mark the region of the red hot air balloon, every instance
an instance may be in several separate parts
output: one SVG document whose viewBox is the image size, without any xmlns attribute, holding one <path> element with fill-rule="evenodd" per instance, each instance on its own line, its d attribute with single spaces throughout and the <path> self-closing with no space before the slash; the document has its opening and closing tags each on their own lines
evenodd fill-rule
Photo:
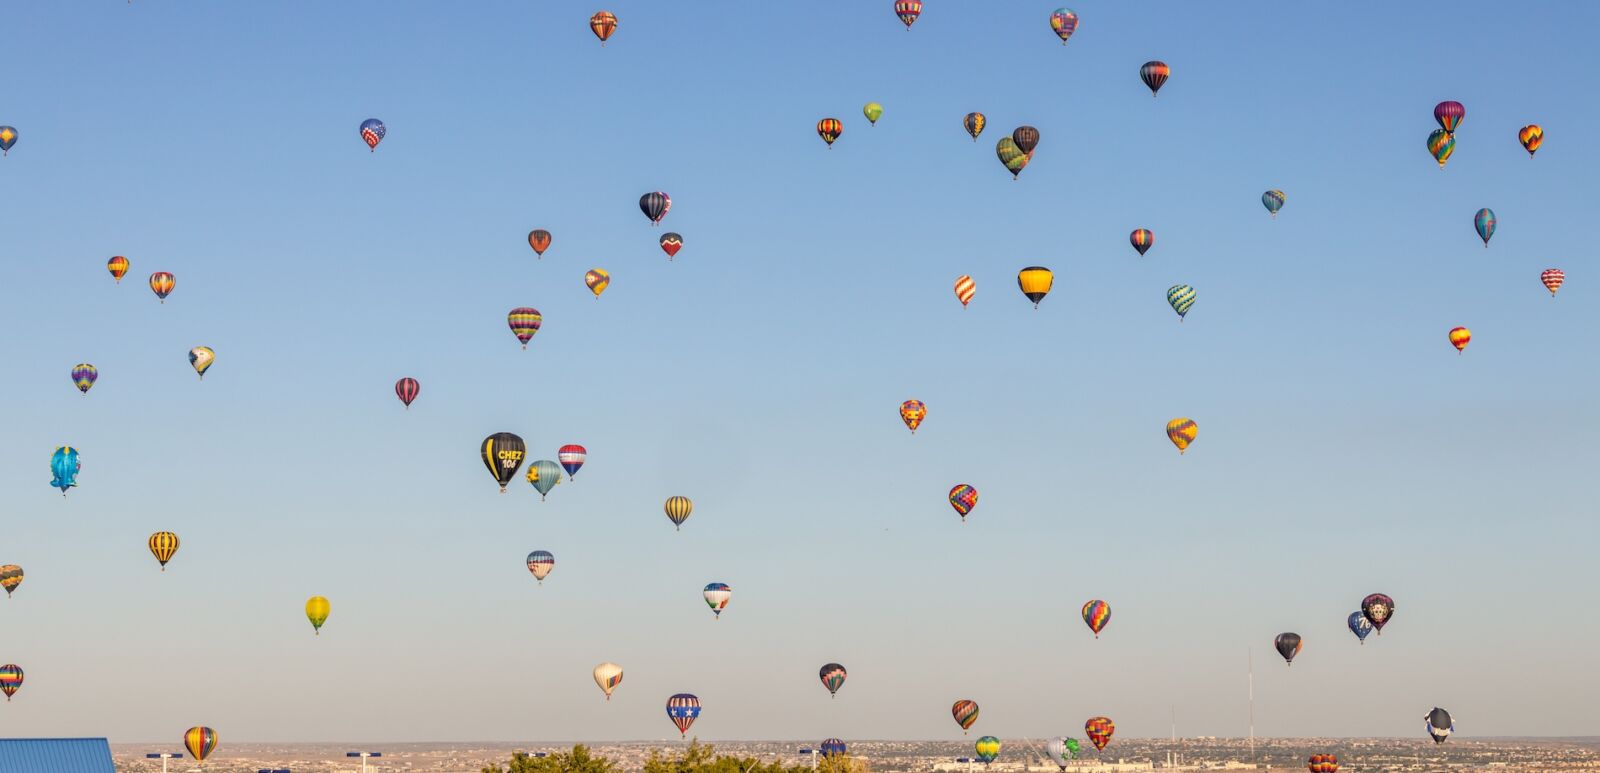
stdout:
<svg viewBox="0 0 1600 773">
<path fill-rule="evenodd" d="M 552 235 L 548 230 L 542 229 L 535 229 L 528 234 L 528 242 L 531 248 L 536 252 L 536 256 L 542 258 L 542 254 L 548 249 L 552 241 Z"/>
<path fill-rule="evenodd" d="M 673 259 L 683 246 L 683 241 L 681 235 L 675 232 L 668 232 L 661 237 L 659 241 L 660 247 L 669 256 L 669 261 Z"/>
<path fill-rule="evenodd" d="M 415 400 L 420 391 L 420 387 L 419 383 L 416 379 L 408 377 L 403 377 L 396 382 L 394 387 L 398 398 L 408 410 L 410 404 Z"/>
<path fill-rule="evenodd" d="M 1310 773 L 1337 773 L 1339 766 L 1336 755 L 1330 754 L 1314 754 L 1309 758 L 1307 766 Z"/>
<path fill-rule="evenodd" d="M 1110 718 L 1101 716 L 1088 719 L 1085 724 L 1085 733 L 1097 750 L 1102 751 L 1110 742 L 1115 730 L 1115 724 Z"/>
<path fill-rule="evenodd" d="M 921 14 L 923 4 L 922 0 L 897 0 L 894 4 L 894 10 L 899 19 L 903 22 L 908 32 Z"/>
<path fill-rule="evenodd" d="M 1565 275 L 1563 270 L 1557 268 L 1545 269 L 1541 274 L 1541 282 L 1551 294 L 1552 298 L 1564 283 Z"/>
<path fill-rule="evenodd" d="M 1140 75 L 1144 83 L 1152 91 L 1152 97 L 1155 97 L 1157 93 L 1170 75 L 1170 67 L 1162 61 L 1150 61 L 1141 66 Z"/>
</svg>

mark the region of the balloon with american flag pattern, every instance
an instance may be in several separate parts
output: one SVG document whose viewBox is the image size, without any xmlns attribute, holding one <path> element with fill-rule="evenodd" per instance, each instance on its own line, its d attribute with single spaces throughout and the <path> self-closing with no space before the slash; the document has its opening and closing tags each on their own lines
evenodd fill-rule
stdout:
<svg viewBox="0 0 1600 773">
<path fill-rule="evenodd" d="M 1558 268 L 1551 268 L 1543 271 L 1540 278 L 1542 283 L 1550 293 L 1552 298 L 1564 283 L 1565 279 L 1565 275 L 1563 270 Z"/>
<path fill-rule="evenodd" d="M 694 694 L 680 693 L 672 696 L 667 700 L 666 709 L 669 718 L 680 731 L 680 736 L 686 738 L 687 731 L 699 716 L 702 709 L 700 701 Z"/>
<path fill-rule="evenodd" d="M 578 470 L 582 468 L 586 460 L 586 449 L 583 445 L 571 444 L 561 446 L 558 450 L 557 460 L 566 472 L 569 479 L 574 479 Z"/>
<path fill-rule="evenodd" d="M 386 137 L 386 127 L 380 119 L 370 118 L 361 123 L 359 132 L 362 139 L 369 147 L 369 151 L 374 152 L 376 147 Z"/>
<path fill-rule="evenodd" d="M 965 310 L 975 293 L 975 281 L 968 275 L 961 275 L 956 281 L 954 287 L 954 292 Z"/>
</svg>

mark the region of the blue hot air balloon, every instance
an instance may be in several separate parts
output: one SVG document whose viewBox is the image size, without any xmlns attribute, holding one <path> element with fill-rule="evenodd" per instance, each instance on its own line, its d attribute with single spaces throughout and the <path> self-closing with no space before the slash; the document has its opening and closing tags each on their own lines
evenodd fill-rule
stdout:
<svg viewBox="0 0 1600 773">
<path fill-rule="evenodd" d="M 363 141 L 369 146 L 369 150 L 373 151 L 386 135 L 386 127 L 380 119 L 370 118 L 360 124 L 360 135 Z"/>
<path fill-rule="evenodd" d="M 844 756 L 847 752 L 847 746 L 841 739 L 835 738 L 828 738 L 819 744 L 819 754 L 823 757 Z"/>
<path fill-rule="evenodd" d="M 1365 638 L 1372 632 L 1373 627 L 1362 612 L 1359 610 L 1350 614 L 1347 620 L 1347 624 L 1350 630 L 1358 639 L 1363 645 Z"/>
<path fill-rule="evenodd" d="M 69 488 L 77 486 L 76 478 L 81 467 L 78 450 L 69 446 L 62 446 L 55 450 L 51 460 L 51 469 L 53 476 L 51 485 L 61 490 L 64 496 Z"/>
<path fill-rule="evenodd" d="M 1475 214 L 1474 223 L 1475 228 L 1486 248 L 1496 229 L 1497 219 L 1494 212 L 1487 208 L 1482 208 Z"/>
<path fill-rule="evenodd" d="M 669 697 L 666 708 L 668 716 L 679 730 L 681 737 L 686 737 L 687 731 L 701 713 L 701 705 L 699 700 L 694 694 L 680 693 Z"/>
</svg>

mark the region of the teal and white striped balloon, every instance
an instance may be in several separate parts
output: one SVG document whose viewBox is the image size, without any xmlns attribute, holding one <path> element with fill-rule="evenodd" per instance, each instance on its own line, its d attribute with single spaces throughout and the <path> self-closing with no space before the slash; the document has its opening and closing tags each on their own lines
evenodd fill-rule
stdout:
<svg viewBox="0 0 1600 773">
<path fill-rule="evenodd" d="M 1168 303 L 1179 316 L 1181 322 L 1188 311 L 1192 306 L 1196 298 L 1196 291 L 1192 286 L 1179 284 L 1168 289 L 1166 296 Z"/>
</svg>

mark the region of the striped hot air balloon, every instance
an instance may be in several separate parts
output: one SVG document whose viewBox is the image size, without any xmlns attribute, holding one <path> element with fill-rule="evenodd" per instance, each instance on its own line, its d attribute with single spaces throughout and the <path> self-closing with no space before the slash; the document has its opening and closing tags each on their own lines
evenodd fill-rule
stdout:
<svg viewBox="0 0 1600 773">
<path fill-rule="evenodd" d="M 150 551 L 158 561 L 163 572 L 167 563 L 172 558 L 179 548 L 179 538 L 175 533 L 168 531 L 159 531 L 150 535 L 147 541 L 147 545 Z"/>
<path fill-rule="evenodd" d="M 1140 255 L 1144 256 L 1149 249 L 1153 246 L 1153 232 L 1147 229 L 1139 228 L 1131 232 L 1130 237 L 1130 242 Z"/>
<path fill-rule="evenodd" d="M 1102 751 L 1110 742 L 1115 730 L 1115 724 L 1109 717 L 1099 716 L 1087 720 L 1085 724 L 1085 733 L 1097 750 Z"/>
<path fill-rule="evenodd" d="M 667 701 L 666 708 L 667 714 L 671 720 L 680 732 L 681 737 L 686 738 L 687 731 L 699 716 L 702 708 L 700 701 L 694 694 L 680 693 L 672 696 Z"/>
<path fill-rule="evenodd" d="M 956 281 L 954 287 L 954 291 L 963 308 L 965 309 L 975 294 L 975 281 L 968 275 L 961 275 Z"/>
<path fill-rule="evenodd" d="M 1339 766 L 1336 755 L 1330 754 L 1314 754 L 1309 758 L 1307 766 L 1310 773 L 1337 773 Z"/>
<path fill-rule="evenodd" d="M 20 585 L 24 578 L 24 571 L 19 565 L 7 564 L 0 567 L 0 588 L 4 589 L 9 597 Z"/>
<path fill-rule="evenodd" d="M 417 397 L 420 393 L 420 384 L 416 379 L 408 377 L 404 377 L 396 381 L 394 388 L 398 398 L 408 410 L 410 405 Z"/>
<path fill-rule="evenodd" d="M 611 280 L 608 272 L 604 269 L 596 268 L 588 271 L 585 275 L 585 283 L 588 288 L 594 295 L 597 301 L 609 285 Z"/>
<path fill-rule="evenodd" d="M 714 582 L 706 585 L 703 591 L 703 599 L 715 615 L 714 619 L 720 619 L 720 612 L 725 610 L 731 598 L 731 588 L 727 583 Z"/>
<path fill-rule="evenodd" d="M 1108 623 L 1111 616 L 1111 608 L 1107 602 L 1097 599 L 1086 602 L 1082 607 L 1081 614 L 1085 623 L 1093 633 L 1096 639 Z"/>
<path fill-rule="evenodd" d="M 830 693 L 832 698 L 847 680 L 847 672 L 845 667 L 837 663 L 827 663 L 819 669 L 819 679 Z"/>
<path fill-rule="evenodd" d="M 842 122 L 835 118 L 825 118 L 818 121 L 816 128 L 817 133 L 827 144 L 830 148 L 833 143 L 842 133 Z"/>
<path fill-rule="evenodd" d="M 126 274 L 130 267 L 130 262 L 126 257 L 120 256 L 114 256 L 108 260 L 107 267 L 108 272 L 113 276 L 115 282 L 120 283 L 120 279 Z"/>
<path fill-rule="evenodd" d="M 953 718 L 965 733 L 973 726 L 979 716 L 979 707 L 976 702 L 966 699 L 956 700 L 951 709 Z"/>
<path fill-rule="evenodd" d="M 922 0 L 896 0 L 894 7 L 895 13 L 905 26 L 908 32 L 921 14 L 923 4 Z"/>
<path fill-rule="evenodd" d="M 1464 118 L 1465 112 L 1464 107 L 1461 103 L 1454 101 L 1444 101 L 1437 104 L 1433 111 L 1433 115 L 1443 131 L 1453 134 Z"/>
<path fill-rule="evenodd" d="M 1170 287 L 1166 295 L 1167 302 L 1178 315 L 1181 323 L 1194 303 L 1196 298 L 1196 291 L 1192 286 L 1179 284 Z"/>
<path fill-rule="evenodd" d="M 526 477 L 527 481 L 540 493 L 542 502 L 553 488 L 560 483 L 562 475 L 560 466 L 556 462 L 549 460 L 537 460 L 530 464 Z"/>
<path fill-rule="evenodd" d="M 983 113 L 977 112 L 970 112 L 963 118 L 963 126 L 976 143 L 978 137 L 982 132 L 986 124 L 986 117 Z"/>
<path fill-rule="evenodd" d="M 198 762 L 202 762 L 215 751 L 219 741 L 216 731 L 208 727 L 198 726 L 189 729 L 184 735 L 184 745 L 194 759 Z"/>
<path fill-rule="evenodd" d="M 961 518 L 963 523 L 965 518 L 975 507 L 978 501 L 979 494 L 975 488 L 967 484 L 958 484 L 951 489 L 948 496 L 949 503 Z"/>
<path fill-rule="evenodd" d="M 664 509 L 667 516 L 675 525 L 677 530 L 681 530 L 681 526 L 691 514 L 693 509 L 693 503 L 689 498 L 682 496 L 671 496 L 665 501 Z"/>
<path fill-rule="evenodd" d="M 164 305 L 164 299 L 171 293 L 175 286 L 175 276 L 169 272 L 154 272 L 149 279 L 149 285 L 151 289 Z"/>
<path fill-rule="evenodd" d="M 927 412 L 925 405 L 922 401 L 913 399 L 903 402 L 899 410 L 899 415 L 913 435 L 926 416 Z"/>
<path fill-rule="evenodd" d="M 612 693 L 622 680 L 623 676 L 623 668 L 614 663 L 604 662 L 594 668 L 592 674 L 594 680 L 604 693 L 608 702 Z"/>
<path fill-rule="evenodd" d="M 1153 98 L 1170 76 L 1170 67 L 1162 61 L 1150 61 L 1141 66 L 1140 76 L 1145 85 L 1151 90 Z"/>
<path fill-rule="evenodd" d="M 668 256 L 670 262 L 683 246 L 683 241 L 681 235 L 675 232 L 669 232 L 662 235 L 659 241 L 660 247 Z"/>
<path fill-rule="evenodd" d="M 97 367 L 84 362 L 74 366 L 71 372 L 71 377 L 76 387 L 85 395 L 96 382 L 98 375 Z"/>
<path fill-rule="evenodd" d="M 671 209 L 671 198 L 666 192 L 656 191 L 642 195 L 640 199 L 639 205 L 642 212 L 654 225 L 658 225 Z"/>
<path fill-rule="evenodd" d="M 592 32 L 601 42 L 603 47 L 616 30 L 619 24 L 617 16 L 609 11 L 603 10 L 597 12 L 590 17 L 589 24 Z"/>
<path fill-rule="evenodd" d="M 1519 141 L 1529 154 L 1530 160 L 1542 144 L 1543 136 L 1543 128 L 1536 124 L 1531 124 L 1524 127 L 1520 130 L 1518 135 Z"/>
<path fill-rule="evenodd" d="M 1438 164 L 1440 169 L 1444 169 L 1448 160 L 1453 153 L 1456 141 L 1452 134 L 1444 130 L 1434 130 L 1430 135 L 1427 141 L 1427 148 Z"/>
<path fill-rule="evenodd" d="M 1563 284 L 1565 279 L 1565 275 L 1563 270 L 1556 268 L 1551 268 L 1543 271 L 1540 278 L 1542 283 L 1549 292 L 1553 298 Z"/>
<path fill-rule="evenodd" d="M 529 341 L 539 330 L 542 324 L 542 316 L 538 310 L 530 307 L 518 307 L 510 311 L 507 316 L 508 325 L 515 336 L 525 350 Z"/>
<path fill-rule="evenodd" d="M 0 692 L 3 692 L 9 702 L 14 694 L 21 688 L 24 680 L 24 672 L 20 667 L 14 664 L 7 664 L 0 667 Z"/>
<path fill-rule="evenodd" d="M 529 571 L 542 586 L 542 580 L 553 570 L 555 562 L 553 554 L 548 551 L 540 550 L 534 550 L 527 555 L 526 564 Z"/>
<path fill-rule="evenodd" d="M 566 472 L 569 479 L 574 479 L 577 471 L 582 468 L 586 460 L 586 449 L 583 445 L 569 444 L 562 446 L 558 449 L 557 460 Z"/>
<path fill-rule="evenodd" d="M 1192 419 L 1179 417 L 1169 421 L 1166 426 L 1166 433 L 1169 439 L 1178 449 L 1181 456 L 1187 448 L 1197 437 L 1197 425 Z"/>
<path fill-rule="evenodd" d="M 1450 343 L 1457 349 L 1459 353 L 1463 351 L 1471 340 L 1472 336 L 1470 330 L 1464 327 L 1459 326 L 1450 330 L 1448 336 Z"/>
<path fill-rule="evenodd" d="M 542 258 L 543 253 L 548 249 L 552 241 L 552 235 L 548 230 L 542 229 L 536 229 L 529 232 L 527 239 L 530 246 L 536 253 L 536 256 Z"/>
</svg>

